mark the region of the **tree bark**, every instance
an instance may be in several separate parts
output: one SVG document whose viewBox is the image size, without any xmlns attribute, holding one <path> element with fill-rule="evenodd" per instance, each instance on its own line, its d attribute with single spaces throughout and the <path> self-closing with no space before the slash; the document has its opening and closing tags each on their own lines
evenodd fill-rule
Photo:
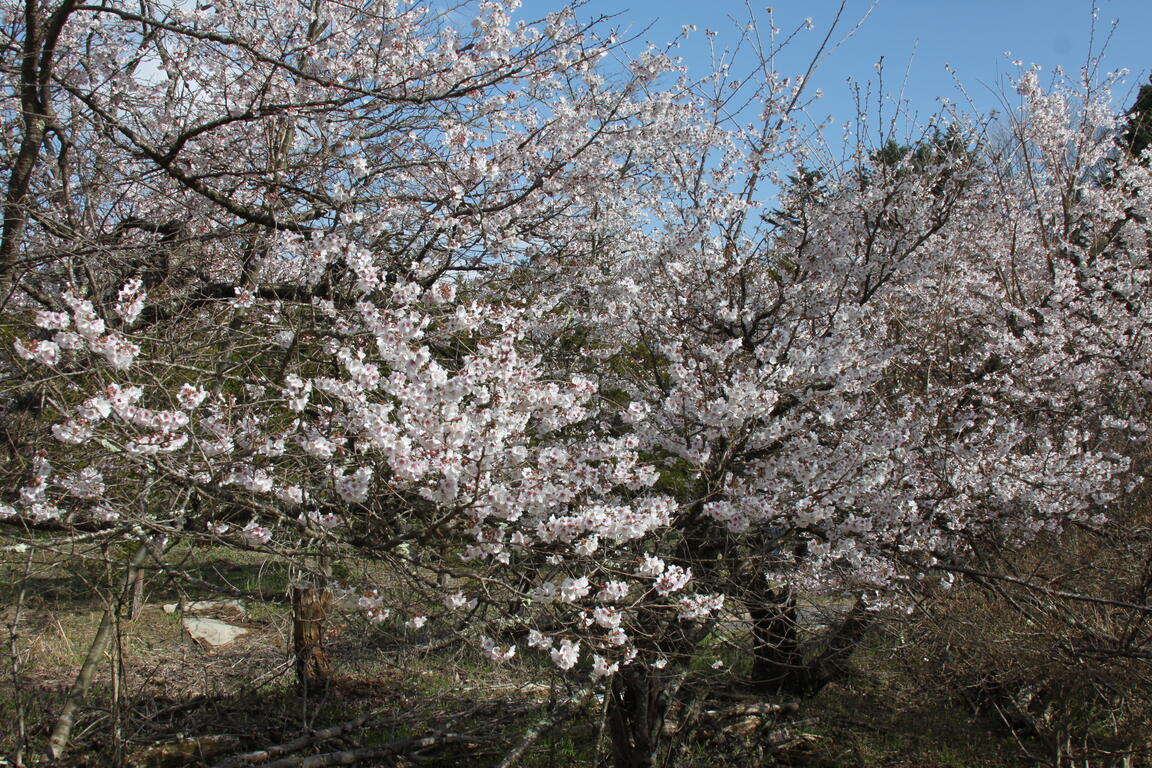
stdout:
<svg viewBox="0 0 1152 768">
<path fill-rule="evenodd" d="M 40 5 L 33 0 L 24 0 L 24 37 L 21 48 L 20 87 L 20 107 L 23 133 L 16 158 L 11 167 L 3 207 L 3 224 L 0 230 L 0 286 L 5 288 L 15 280 L 12 271 L 18 257 L 20 245 L 28 217 L 27 207 L 32 199 L 31 191 L 32 175 L 37 165 L 52 115 L 48 89 L 54 64 L 55 48 L 65 23 L 77 4 L 77 0 L 64 0 L 49 17 L 43 19 Z M 0 296 L 0 303 L 6 300 L 7 296 Z"/>
<path fill-rule="evenodd" d="M 658 671 L 639 663 L 634 663 L 623 668 L 615 674 L 608 692 L 608 724 L 611 738 L 615 768 L 653 768 L 663 729 L 667 705 L 667 691 Z"/>
<path fill-rule="evenodd" d="M 795 684 L 804 664 L 798 645 L 796 598 L 788 587 L 777 591 L 766 591 L 749 608 L 752 624 L 753 655 L 752 684 L 756 689 L 773 694 L 788 692 Z"/>
<path fill-rule="evenodd" d="M 134 620 L 138 618 L 144 606 L 144 585 L 145 577 L 143 569 L 137 569 L 134 576 L 128 618 L 130 620 Z"/>
<path fill-rule="evenodd" d="M 763 601 L 748 607 L 752 618 L 753 656 L 752 685 L 757 690 L 774 695 L 787 694 L 810 697 L 847 672 L 846 662 L 874 622 L 874 618 L 863 601 L 857 601 L 838 626 L 829 632 L 824 651 L 806 661 L 798 645 L 798 618 L 795 598 L 789 589 L 764 594 Z"/>
<path fill-rule="evenodd" d="M 332 596 L 330 590 L 309 586 L 293 586 L 293 639 L 297 678 L 300 685 L 307 694 L 320 693 L 326 690 L 331 678 L 331 661 L 324 647 L 324 626 L 331 606 Z"/>
<path fill-rule="evenodd" d="M 804 691 L 807 696 L 817 693 L 826 685 L 844 676 L 848 669 L 846 662 L 859 645 L 874 622 L 874 615 L 862 600 L 858 600 L 831 636 L 825 650 L 807 665 Z"/>
</svg>

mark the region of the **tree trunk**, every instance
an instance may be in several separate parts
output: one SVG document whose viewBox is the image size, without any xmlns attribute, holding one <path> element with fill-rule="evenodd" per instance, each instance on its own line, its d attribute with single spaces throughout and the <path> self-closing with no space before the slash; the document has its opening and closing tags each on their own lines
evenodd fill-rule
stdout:
<svg viewBox="0 0 1152 768">
<path fill-rule="evenodd" d="M 128 620 L 136 620 L 139 616 L 142 610 L 144 603 L 144 586 L 145 578 L 144 571 L 142 568 L 136 570 L 134 577 L 128 616 Z"/>
<path fill-rule="evenodd" d="M 611 738 L 615 768 L 650 768 L 654 766 L 667 707 L 667 691 L 658 671 L 638 662 L 624 667 L 614 675 L 608 694 L 608 724 Z"/>
<path fill-rule="evenodd" d="M 788 588 L 777 592 L 767 592 L 760 603 L 748 607 L 752 619 L 753 655 L 752 685 L 758 690 L 775 695 L 784 694 L 812 696 L 828 684 L 843 676 L 847 669 L 846 662 L 871 626 L 874 620 L 865 603 L 858 600 L 837 627 L 829 631 L 827 642 L 823 651 L 810 660 L 805 660 L 798 645 L 798 613 L 794 596 Z"/>
<path fill-rule="evenodd" d="M 753 660 L 752 683 L 756 689 L 773 694 L 791 691 L 804 667 L 803 660 L 798 648 L 796 600 L 790 588 L 783 588 L 777 591 L 768 591 L 762 594 L 759 601 L 749 606 L 749 612 L 752 619 Z"/>
<path fill-rule="evenodd" d="M 317 588 L 309 586 L 293 586 L 293 638 L 296 669 L 298 682 L 307 694 L 320 693 L 326 690 L 331 677 L 331 666 L 329 657 L 323 645 L 324 627 L 332 601 L 331 592 L 325 588 Z"/>
<path fill-rule="evenodd" d="M 804 693 L 808 695 L 815 694 L 826 685 L 842 677 L 848 670 L 846 663 L 874 622 L 874 614 L 868 610 L 864 601 L 858 600 L 831 636 L 825 650 L 809 663 L 807 668 Z"/>
</svg>

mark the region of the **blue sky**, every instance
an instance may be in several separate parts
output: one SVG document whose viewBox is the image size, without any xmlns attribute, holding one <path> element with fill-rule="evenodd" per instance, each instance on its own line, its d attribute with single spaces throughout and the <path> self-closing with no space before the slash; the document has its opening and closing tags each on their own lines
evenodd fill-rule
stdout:
<svg viewBox="0 0 1152 768">
<path fill-rule="evenodd" d="M 1007 79 L 1015 70 L 1010 60 L 1039 64 L 1047 74 L 1057 65 L 1075 74 L 1093 53 L 1104 52 L 1102 72 L 1126 67 L 1131 72 L 1113 98 L 1118 111 L 1131 104 L 1136 87 L 1146 82 L 1152 67 L 1152 0 L 905 0 L 849 0 L 840 27 L 845 34 L 871 7 L 871 12 L 856 33 L 828 56 L 812 79 L 825 95 L 812 109 L 815 121 L 831 115 L 839 125 L 857 114 L 850 80 L 875 82 L 877 60 L 884 59 L 884 90 L 891 94 L 902 92 L 912 112 L 921 119 L 937 111 L 940 96 L 963 104 L 967 98 L 955 88 L 958 78 L 978 111 L 1012 109 L 1016 99 Z M 770 3 L 739 0 L 588 0 L 579 13 L 584 18 L 614 13 L 610 25 L 641 36 L 635 47 L 646 41 L 662 44 L 679 35 L 682 25 L 695 24 L 698 29 L 680 51 L 693 71 L 705 72 L 709 56 L 704 29 L 715 29 L 720 47 L 738 36 L 735 19 L 747 19 L 747 4 L 761 12 Z M 776 25 L 787 34 L 811 16 L 815 28 L 797 38 L 777 63 L 783 75 L 802 72 L 840 5 L 839 0 L 780 0 L 772 4 Z M 525 0 L 519 15 L 535 19 L 564 5 L 558 0 Z M 1093 30 L 1093 7 L 1099 11 Z M 948 64 L 955 70 L 955 78 L 945 69 Z"/>
</svg>

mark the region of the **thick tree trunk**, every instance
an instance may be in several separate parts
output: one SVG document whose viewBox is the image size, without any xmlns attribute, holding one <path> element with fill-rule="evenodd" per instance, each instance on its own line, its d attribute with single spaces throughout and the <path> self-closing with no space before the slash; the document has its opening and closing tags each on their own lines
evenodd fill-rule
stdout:
<svg viewBox="0 0 1152 768">
<path fill-rule="evenodd" d="M 824 651 L 808 664 L 805 685 L 805 692 L 810 695 L 816 693 L 826 685 L 842 677 L 848 670 L 846 662 L 861 642 L 874 621 L 874 614 L 867 610 L 867 605 L 859 599 L 832 634 Z"/>
<path fill-rule="evenodd" d="M 639 663 L 634 663 L 623 668 L 615 674 L 608 692 L 608 725 L 611 738 L 615 768 L 650 768 L 654 766 L 667 708 L 667 693 L 665 684 L 658 671 Z"/>
<path fill-rule="evenodd" d="M 308 586 L 294 586 L 293 591 L 293 639 L 297 678 L 304 691 L 309 694 L 318 693 L 326 690 L 331 677 L 331 663 L 323 644 L 325 623 L 331 606 L 332 596 L 330 590 Z"/>
<path fill-rule="evenodd" d="M 798 647 L 798 633 L 796 600 L 790 589 L 784 588 L 778 591 L 766 591 L 759 601 L 748 607 L 752 622 L 753 660 L 752 683 L 755 688 L 773 694 L 791 691 L 804 667 L 804 663 Z"/>
<path fill-rule="evenodd" d="M 830 631 L 824 650 L 813 658 L 805 660 L 798 644 L 798 615 L 795 598 L 789 589 L 764 594 L 762 601 L 749 607 L 752 620 L 753 656 L 752 685 L 758 690 L 774 695 L 785 694 L 810 697 L 847 672 L 846 662 L 875 620 L 864 602 L 857 601 L 838 626 Z"/>
</svg>

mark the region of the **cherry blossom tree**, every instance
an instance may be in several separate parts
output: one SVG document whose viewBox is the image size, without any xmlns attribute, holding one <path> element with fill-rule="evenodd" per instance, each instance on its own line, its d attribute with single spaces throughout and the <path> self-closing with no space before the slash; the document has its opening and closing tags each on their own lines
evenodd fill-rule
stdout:
<svg viewBox="0 0 1152 768">
<path fill-rule="evenodd" d="M 427 599 L 393 604 L 381 592 L 363 591 L 359 603 L 372 618 L 420 627 L 433 612 L 454 620 L 497 662 L 532 648 L 564 671 L 607 682 L 609 722 L 618 766 L 652 765 L 666 705 L 697 644 L 721 618 L 750 621 L 756 682 L 771 690 L 811 690 L 828 681 L 894 583 L 938 578 L 982 536 L 1021 537 L 1094 514 L 1122 487 L 1124 440 L 1142 433 L 1147 393 L 1147 167 L 1116 148 L 1118 124 L 1095 93 L 1073 110 L 1066 89 L 1046 92 L 1025 72 L 1014 157 L 993 157 L 962 121 L 925 132 L 921 151 L 885 153 L 860 145 L 841 169 L 783 179 L 817 155 L 797 116 L 808 82 L 763 69 L 735 89 L 759 115 L 751 127 L 735 121 L 728 69 L 694 83 L 659 49 L 609 67 L 617 41 L 567 10 L 530 25 L 512 20 L 515 1 L 476 3 L 467 30 L 427 4 L 242 1 L 88 5 L 68 1 L 3 5 L 4 226 L 0 248 L 5 320 L 6 425 L 12 450 L 1 514 L 6 531 L 48 529 L 133 542 L 188 538 L 276 553 L 298 564 L 296 666 L 307 685 L 322 685 L 329 671 L 319 640 L 330 588 L 325 562 L 344 554 L 374 558 Z M 805 659 L 797 643 L 797 594 L 847 594 L 859 599 L 822 656 Z"/>
<path fill-rule="evenodd" d="M 8 177 L 3 251 L 6 317 L 17 325 L 7 347 L 8 415 L 37 411 L 7 472 L 13 489 L 0 508 L 7 527 L 96 531 L 110 541 L 197 539 L 281 553 L 319 577 L 295 589 L 297 671 L 311 685 L 323 684 L 328 665 L 318 642 L 327 601 L 324 559 L 348 551 L 396 563 L 403 575 L 434 589 L 421 563 L 446 575 L 457 556 L 492 559 L 503 582 L 467 566 L 455 577 L 522 595 L 550 592 L 554 582 L 509 564 L 511 549 L 557 558 L 579 545 L 556 519 L 572 508 L 595 510 L 604 542 L 626 543 L 667 522 L 668 501 L 647 491 L 656 474 L 638 461 L 632 441 L 598 426 L 594 387 L 580 376 L 554 376 L 535 349 L 556 308 L 545 295 L 518 297 L 504 289 L 534 259 L 586 261 L 601 231 L 616 231 L 629 204 L 598 214 L 605 200 L 640 199 L 641 167 L 684 130 L 667 97 L 644 90 L 664 65 L 657 55 L 639 59 L 612 85 L 592 69 L 616 44 L 599 38 L 567 11 L 532 25 L 511 22 L 512 3 L 480 3 L 471 30 L 458 30 L 431 8 L 385 2 L 357 8 L 329 3 L 103 6 L 30 4 L 5 8 Z M 415 605 L 387 606 L 368 594 L 360 601 L 375 619 L 424 623 Z M 458 587 L 440 589 L 445 612 L 477 604 Z M 588 594 L 587 577 L 561 589 L 570 602 Z M 575 663 L 577 639 L 555 653 L 563 668 Z M 51 749 L 58 756 L 69 739 L 64 717 Z M 480 643 L 498 657 L 514 652 L 486 638 Z"/>
<path fill-rule="evenodd" d="M 1018 155 L 994 155 L 962 121 L 936 125 L 913 152 L 881 152 L 861 145 L 843 173 L 828 171 L 818 183 L 801 168 L 775 211 L 760 198 L 761 175 L 780 157 L 808 160 L 788 129 L 797 86 L 773 81 L 756 94 L 766 116 L 763 124 L 674 148 L 679 173 L 668 176 L 654 226 L 611 268 L 585 321 L 623 356 L 603 373 L 631 434 L 662 475 L 656 486 L 678 499 L 671 523 L 646 544 L 666 584 L 716 596 L 751 621 L 754 683 L 770 691 L 812 692 L 831 680 L 895 585 L 951 579 L 980 540 L 1017 541 L 1101 514 L 1129 480 L 1130 444 L 1146 431 L 1147 396 L 1146 217 L 1141 211 L 1147 168 L 1117 148 L 1120 126 L 1108 107 L 1108 91 L 1065 81 L 1046 93 L 1030 71 L 1019 79 Z M 671 677 L 643 661 L 690 653 L 708 626 L 662 625 L 649 616 L 632 622 L 638 660 L 620 671 L 611 690 L 618 765 L 650 765 Z M 798 594 L 852 595 L 855 604 L 813 657 L 799 646 Z"/>
</svg>

